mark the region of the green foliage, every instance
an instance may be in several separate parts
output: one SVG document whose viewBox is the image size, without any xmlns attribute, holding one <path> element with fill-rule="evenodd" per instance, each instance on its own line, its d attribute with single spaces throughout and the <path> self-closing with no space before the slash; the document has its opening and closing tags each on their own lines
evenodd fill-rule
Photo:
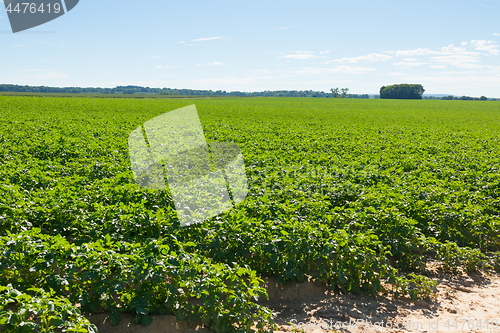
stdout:
<svg viewBox="0 0 500 333">
<path fill-rule="evenodd" d="M 251 332 L 253 324 L 262 331 L 273 328 L 272 312 L 257 301 L 267 296 L 262 286 L 262 277 L 273 277 L 281 281 L 305 281 L 309 276 L 333 289 L 354 292 L 378 293 L 389 283 L 395 296 L 432 297 L 435 283 L 425 276 L 427 259 L 438 259 L 447 271 L 472 271 L 499 266 L 500 205 L 499 104 L 478 102 L 402 101 L 346 99 L 229 99 L 195 100 L 208 141 L 232 141 L 242 147 L 250 187 L 248 197 L 236 208 L 201 224 L 180 228 L 169 192 L 144 190 L 134 184 L 128 154 L 127 137 L 134 128 L 157 115 L 194 103 L 182 100 L 127 100 L 0 97 L 0 222 L 0 285 L 4 296 L 17 289 L 20 298 L 2 296 L 0 320 L 27 320 L 25 326 L 33 327 L 69 309 L 73 315 L 64 316 L 67 325 L 78 325 L 90 331 L 81 313 L 108 311 L 116 324 L 124 311 L 135 316 L 135 322 L 147 326 L 155 314 L 173 314 L 180 320 L 199 321 L 219 332 Z M 31 306 L 30 297 L 59 305 L 36 318 L 18 311 Z"/>
<path fill-rule="evenodd" d="M 478 97 L 480 98 L 476 97 L 465 96 L 457 97 L 450 95 L 449 96 L 445 96 L 440 99 L 445 100 L 476 100 L 487 101 L 488 99 L 488 98 L 484 96 Z M 493 98 L 492 100 L 494 100 Z"/>
<path fill-rule="evenodd" d="M 422 99 L 422 95 L 425 91 L 422 85 L 418 84 L 396 84 L 398 85 L 384 86 L 380 88 L 380 98 L 383 99 Z"/>
<path fill-rule="evenodd" d="M 407 277 L 403 276 L 394 278 L 394 280 L 390 280 L 394 286 L 394 290 L 393 290 L 395 297 L 399 297 L 401 295 L 408 295 L 411 299 L 415 301 L 419 299 L 429 299 L 437 295 L 437 287 L 438 283 L 424 276 L 418 275 L 411 273 Z"/>
<path fill-rule="evenodd" d="M 72 305 L 66 298 L 59 296 L 54 296 L 54 292 L 48 293 L 41 289 L 37 288 L 29 288 L 25 291 L 21 292 L 15 289 L 10 284 L 6 286 L 0 286 L 0 328 L 2 332 L 9 333 L 46 333 L 60 331 L 61 329 L 65 332 L 97 333 L 97 328 L 93 325 L 81 314 L 80 310 Z"/>
</svg>

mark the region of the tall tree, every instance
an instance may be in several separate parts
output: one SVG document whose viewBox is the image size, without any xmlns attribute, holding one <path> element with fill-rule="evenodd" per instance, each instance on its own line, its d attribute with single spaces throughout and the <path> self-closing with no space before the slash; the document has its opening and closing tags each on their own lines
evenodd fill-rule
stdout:
<svg viewBox="0 0 500 333">
<path fill-rule="evenodd" d="M 342 88 L 341 90 L 342 98 L 346 98 L 347 94 L 349 90 L 348 88 Z"/>
<path fill-rule="evenodd" d="M 341 95 L 340 94 L 339 88 L 335 88 L 334 90 L 333 88 L 331 89 L 332 95 L 333 98 L 337 98 Z"/>
</svg>

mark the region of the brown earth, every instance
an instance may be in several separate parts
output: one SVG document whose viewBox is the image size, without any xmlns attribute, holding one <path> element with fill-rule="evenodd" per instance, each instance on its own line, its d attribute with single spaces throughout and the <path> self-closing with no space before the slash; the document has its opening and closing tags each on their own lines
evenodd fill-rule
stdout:
<svg viewBox="0 0 500 333">
<path fill-rule="evenodd" d="M 427 302 L 423 301 L 414 302 L 409 299 L 394 299 L 381 295 L 376 296 L 345 294 L 337 292 L 328 292 L 325 287 L 309 282 L 299 284 L 290 282 L 281 287 L 272 280 L 267 280 L 266 285 L 270 300 L 262 303 L 271 309 L 276 316 L 275 320 L 279 327 L 278 332 L 298 332 L 302 333 L 339 332 L 367 333 L 372 332 L 500 332 L 500 275 L 495 274 L 455 275 L 435 273 L 433 279 L 439 282 L 436 297 Z M 132 316 L 123 316 L 118 327 L 107 324 L 107 314 L 95 314 L 88 317 L 98 328 L 100 333 L 190 333 L 199 332 L 208 333 L 212 331 L 199 325 L 190 326 L 184 322 L 178 322 L 174 316 L 155 316 L 152 324 L 148 327 L 132 324 Z"/>
</svg>

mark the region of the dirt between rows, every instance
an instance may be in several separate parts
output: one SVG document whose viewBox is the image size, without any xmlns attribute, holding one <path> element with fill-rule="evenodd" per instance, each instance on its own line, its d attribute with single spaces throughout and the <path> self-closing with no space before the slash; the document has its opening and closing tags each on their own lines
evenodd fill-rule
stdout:
<svg viewBox="0 0 500 333">
<path fill-rule="evenodd" d="M 372 332 L 500 332 L 500 275 L 495 273 L 467 275 L 451 275 L 436 273 L 432 278 L 438 282 L 437 296 L 428 302 L 422 301 L 413 302 L 409 299 L 401 299 L 395 300 L 387 296 L 356 295 L 349 293 L 329 292 L 326 288 L 313 282 L 295 283 L 290 282 L 282 286 L 271 279 L 265 280 L 270 300 L 261 303 L 270 308 L 276 316 L 275 320 L 279 327 L 277 333 L 289 332 L 306 333 L 341 332 L 365 333 Z M 152 325 L 146 327 L 132 323 L 133 316 L 122 315 L 119 326 L 112 326 L 107 322 L 108 314 L 94 314 L 87 317 L 97 326 L 100 333 L 191 333 L 198 332 L 209 333 L 213 331 L 198 325 L 189 325 L 185 322 L 178 322 L 174 316 L 154 316 Z"/>
</svg>

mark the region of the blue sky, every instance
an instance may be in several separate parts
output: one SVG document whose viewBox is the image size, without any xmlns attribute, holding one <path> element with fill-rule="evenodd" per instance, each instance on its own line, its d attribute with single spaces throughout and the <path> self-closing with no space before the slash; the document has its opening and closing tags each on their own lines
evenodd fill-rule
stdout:
<svg viewBox="0 0 500 333">
<path fill-rule="evenodd" d="M 427 93 L 500 97 L 500 0 L 410 1 L 271 1 L 151 1 L 82 0 L 71 12 L 46 24 L 21 33 L 12 34 L 4 5 L 0 6 L 0 42 L 1 48 L 0 83 L 55 86 L 110 87 L 121 85 L 239 91 L 286 90 L 328 90 L 335 87 L 348 87 L 351 93 L 378 93 L 380 86 L 398 83 L 422 83 Z"/>
</svg>

